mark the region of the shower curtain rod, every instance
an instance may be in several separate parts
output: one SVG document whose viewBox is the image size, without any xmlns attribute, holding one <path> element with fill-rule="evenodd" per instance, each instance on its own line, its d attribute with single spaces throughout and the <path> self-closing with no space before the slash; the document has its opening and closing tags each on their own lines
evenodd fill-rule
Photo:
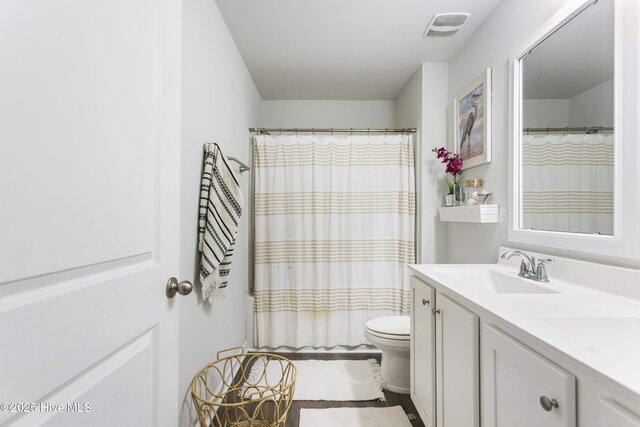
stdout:
<svg viewBox="0 0 640 427">
<path fill-rule="evenodd" d="M 416 128 L 386 128 L 382 129 L 378 128 L 369 128 L 365 129 L 361 128 L 357 129 L 353 128 L 249 128 L 249 132 L 255 132 L 261 134 L 270 134 L 270 132 L 307 133 L 416 133 Z"/>
<path fill-rule="evenodd" d="M 523 132 L 527 133 L 532 132 L 532 133 L 543 132 L 548 132 L 546 133 L 555 132 L 574 132 L 595 133 L 601 131 L 612 131 L 615 129 L 612 127 L 558 127 L 548 128 L 524 128 Z"/>
</svg>

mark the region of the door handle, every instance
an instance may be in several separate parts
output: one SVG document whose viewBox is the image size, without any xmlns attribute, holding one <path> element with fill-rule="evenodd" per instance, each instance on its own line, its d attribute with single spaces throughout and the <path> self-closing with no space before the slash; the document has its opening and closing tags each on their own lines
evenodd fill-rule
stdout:
<svg viewBox="0 0 640 427">
<path fill-rule="evenodd" d="M 187 281 L 178 282 L 178 281 L 175 277 L 171 277 L 168 281 L 166 287 L 166 296 L 169 298 L 173 298 L 177 293 L 184 296 L 190 294 L 193 289 L 193 286 L 191 282 Z"/>
</svg>

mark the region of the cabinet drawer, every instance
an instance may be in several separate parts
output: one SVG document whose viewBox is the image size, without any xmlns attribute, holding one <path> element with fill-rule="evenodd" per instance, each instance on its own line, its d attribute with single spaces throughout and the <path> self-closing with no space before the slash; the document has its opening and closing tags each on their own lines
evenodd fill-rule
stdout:
<svg viewBox="0 0 640 427">
<path fill-rule="evenodd" d="M 576 427 L 576 390 L 575 377 L 503 332 L 487 324 L 483 324 L 481 337 L 482 355 L 482 389 L 483 427 L 517 426 L 522 427 Z"/>
<path fill-rule="evenodd" d="M 609 427 L 640 427 L 640 416 L 632 412 L 613 400 L 601 398 L 598 402 L 598 415 L 599 425 Z"/>
</svg>

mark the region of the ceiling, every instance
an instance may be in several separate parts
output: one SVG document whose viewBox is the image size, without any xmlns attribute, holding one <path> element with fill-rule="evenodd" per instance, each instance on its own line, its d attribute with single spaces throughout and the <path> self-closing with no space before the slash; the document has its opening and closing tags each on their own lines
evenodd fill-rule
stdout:
<svg viewBox="0 0 640 427">
<path fill-rule="evenodd" d="M 523 59 L 523 94 L 525 99 L 569 99 L 606 81 L 613 79 L 614 75 L 614 13 L 613 0 L 601 0 L 594 5 L 587 8 L 539 45 Z"/>
<path fill-rule="evenodd" d="M 448 62 L 468 40 L 500 0 L 216 0 L 220 10 L 261 95 L 264 100 L 394 100 L 422 62 Z M 464 12 L 472 14 L 464 26 L 454 37 L 424 38 L 423 33 L 433 14 L 446 12 Z"/>
</svg>

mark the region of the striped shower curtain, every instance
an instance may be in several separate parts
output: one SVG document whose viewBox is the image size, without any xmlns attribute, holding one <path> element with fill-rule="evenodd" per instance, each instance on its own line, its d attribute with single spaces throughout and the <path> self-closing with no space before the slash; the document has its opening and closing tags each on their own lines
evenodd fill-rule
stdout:
<svg viewBox="0 0 640 427">
<path fill-rule="evenodd" d="M 415 189 L 413 144 L 410 134 L 320 136 L 314 135 L 259 135 L 254 138 L 254 235 L 254 305 L 256 345 L 263 347 L 329 347 L 339 345 L 355 346 L 367 343 L 364 333 L 365 321 L 377 316 L 409 314 L 409 289 L 406 264 L 415 262 L 414 224 L 415 220 Z"/>
<path fill-rule="evenodd" d="M 537 134 L 525 135 L 523 141 L 523 228 L 531 228 L 540 230 L 563 231 L 588 233 L 613 234 L 614 135 L 610 133 L 604 134 Z"/>
</svg>

